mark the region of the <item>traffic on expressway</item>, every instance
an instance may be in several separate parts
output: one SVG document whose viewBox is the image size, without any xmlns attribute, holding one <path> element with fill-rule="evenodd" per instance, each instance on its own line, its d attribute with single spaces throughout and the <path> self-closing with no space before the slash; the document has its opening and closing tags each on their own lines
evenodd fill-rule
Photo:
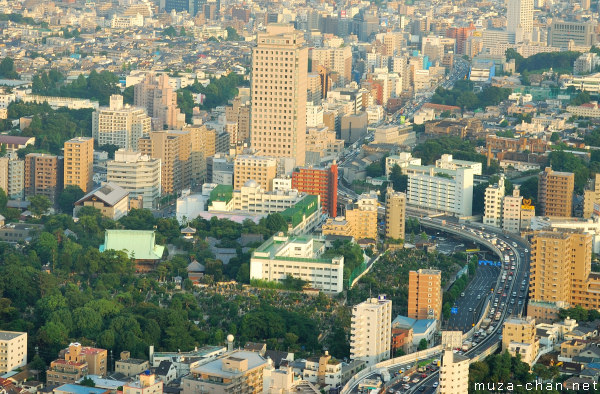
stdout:
<svg viewBox="0 0 600 394">
<path fill-rule="evenodd" d="M 491 303 L 486 315 L 481 314 L 485 310 L 483 302 L 473 322 L 482 321 L 486 322 L 485 328 L 471 333 L 465 342 L 471 345 L 453 351 L 463 354 L 471 359 L 486 355 L 497 347 L 501 341 L 502 327 L 504 320 L 512 316 L 521 316 L 525 311 L 529 277 L 529 244 L 523 239 L 515 235 L 503 233 L 501 230 L 483 226 L 479 223 L 461 223 L 455 220 L 430 218 L 417 214 L 407 207 L 407 216 L 416 216 L 423 227 L 445 232 L 468 241 L 476 242 L 489 249 L 494 250 L 502 264 L 501 269 L 496 270 L 497 276 L 489 276 L 489 281 L 486 285 L 488 293 L 485 299 Z M 410 374 L 406 373 L 413 365 L 405 363 L 389 367 L 392 379 L 384 385 L 386 392 L 391 393 L 423 392 L 432 393 L 438 389 L 439 371 L 433 364 L 424 371 L 416 372 L 412 369 Z M 482 283 L 472 281 L 465 291 L 465 297 L 469 292 L 478 291 Z M 358 385 L 353 388 L 352 392 L 358 392 Z"/>
</svg>

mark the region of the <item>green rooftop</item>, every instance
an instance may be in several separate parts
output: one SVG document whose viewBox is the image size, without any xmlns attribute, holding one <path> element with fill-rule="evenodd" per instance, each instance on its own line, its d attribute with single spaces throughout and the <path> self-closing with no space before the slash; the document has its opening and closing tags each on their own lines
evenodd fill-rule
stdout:
<svg viewBox="0 0 600 394">
<path fill-rule="evenodd" d="M 220 184 L 212 190 L 210 194 L 210 201 L 220 201 L 227 202 L 231 201 L 233 193 L 233 185 L 222 185 Z"/>
<path fill-rule="evenodd" d="M 130 258 L 138 260 L 158 260 L 162 258 L 165 247 L 160 245 L 155 245 L 155 232 L 152 230 L 131 230 L 107 229 L 105 233 L 105 243 L 99 247 L 100 253 L 108 250 L 125 251 Z"/>
<path fill-rule="evenodd" d="M 308 195 L 301 200 L 292 207 L 285 209 L 281 214 L 290 225 L 294 228 L 300 224 L 304 219 L 312 214 L 317 211 L 318 207 L 318 196 L 312 195 Z"/>
</svg>

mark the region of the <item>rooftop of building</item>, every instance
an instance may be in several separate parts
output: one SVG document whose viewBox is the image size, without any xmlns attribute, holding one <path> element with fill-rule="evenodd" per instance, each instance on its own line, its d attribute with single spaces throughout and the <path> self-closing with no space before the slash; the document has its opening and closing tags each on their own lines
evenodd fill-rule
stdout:
<svg viewBox="0 0 600 394">
<path fill-rule="evenodd" d="M 108 182 L 97 188 L 93 190 L 84 196 L 75 203 L 75 205 L 82 204 L 86 201 L 90 200 L 95 201 L 99 200 L 103 202 L 109 206 L 113 206 L 128 196 L 130 193 L 118 185 Z"/>
<path fill-rule="evenodd" d="M 285 256 L 280 255 L 283 251 L 284 247 L 290 244 L 307 244 L 312 242 L 313 248 L 312 247 L 313 255 L 324 246 L 325 240 L 321 237 L 316 237 L 308 235 L 302 235 L 289 237 L 285 236 L 281 235 L 275 235 L 266 241 L 253 252 L 252 258 L 257 258 L 274 260 L 291 261 L 321 263 L 327 263 L 331 264 L 333 259 L 340 256 L 329 258 L 309 257 L 299 257 Z"/>
<path fill-rule="evenodd" d="M 210 193 L 210 201 L 220 201 L 229 202 L 233 197 L 233 185 L 222 185 L 220 184 L 214 188 Z"/>
<path fill-rule="evenodd" d="M 101 388 L 97 388 L 75 384 L 65 384 L 54 389 L 61 393 L 80 394 L 103 394 L 111 392 L 107 389 Z"/>
<path fill-rule="evenodd" d="M 157 260 L 161 259 L 165 248 L 164 246 L 155 244 L 155 234 L 153 230 L 133 230 L 111 229 L 107 229 L 105 233 L 105 243 L 99 247 L 101 252 L 108 250 L 124 251 L 128 253 L 129 257 L 138 260 Z"/>
<path fill-rule="evenodd" d="M 203 346 L 205 347 L 197 348 L 188 352 L 154 352 L 152 357 L 156 358 L 171 357 L 181 355 L 179 356 L 191 357 L 204 358 L 213 354 L 220 351 L 224 352 L 225 348 L 221 346 Z"/>
<path fill-rule="evenodd" d="M 7 340 L 11 340 L 23 335 L 24 335 L 28 334 L 23 332 L 5 331 L 0 331 L 0 340 L 7 341 Z"/>
<path fill-rule="evenodd" d="M 247 360 L 248 364 L 248 371 L 267 364 L 267 360 L 257 353 L 252 351 L 239 350 L 231 353 L 223 357 L 200 366 L 191 371 L 196 374 L 205 374 L 211 376 L 217 376 L 225 378 L 233 378 L 241 375 L 245 372 L 227 371 L 223 371 L 223 361 L 227 358 L 232 358 L 238 360 Z"/>
<path fill-rule="evenodd" d="M 311 215 L 316 212 L 319 208 L 319 197 L 315 195 L 307 195 L 291 207 L 286 209 L 280 213 L 288 223 L 294 228 L 300 224 L 303 220 Z"/>
<path fill-rule="evenodd" d="M 129 358 L 124 360 L 122 359 L 118 360 L 115 362 L 129 364 L 140 365 L 148 362 L 148 360 L 133 358 Z"/>
</svg>

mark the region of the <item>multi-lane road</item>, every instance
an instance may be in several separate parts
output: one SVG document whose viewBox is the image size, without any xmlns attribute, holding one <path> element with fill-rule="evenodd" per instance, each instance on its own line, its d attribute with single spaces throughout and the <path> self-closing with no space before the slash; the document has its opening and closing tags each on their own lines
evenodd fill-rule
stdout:
<svg viewBox="0 0 600 394">
<path fill-rule="evenodd" d="M 485 305 L 485 300 L 491 302 L 491 309 L 487 315 L 491 322 L 485 337 L 469 337 L 470 341 L 474 342 L 474 346 L 463 354 L 473 359 L 497 346 L 501 340 L 501 331 L 504 320 L 512 316 L 522 316 L 525 307 L 528 285 L 529 259 L 529 244 L 524 240 L 512 234 L 505 234 L 497 229 L 485 227 L 480 224 L 461 223 L 457 221 L 437 219 L 417 214 L 409 208 L 406 215 L 413 215 L 419 218 L 422 226 L 432 228 L 438 231 L 444 231 L 455 236 L 461 237 L 468 241 L 480 242 L 485 247 L 495 249 L 503 263 L 502 269 L 488 266 L 482 266 L 477 270 L 481 273 L 472 281 L 465 291 L 464 302 L 469 303 L 469 299 L 474 299 L 477 305 L 466 307 L 468 313 L 468 308 L 473 308 L 476 315 L 473 321 L 477 321 L 485 316 L 479 316 Z M 422 378 L 422 373 L 413 373 L 410 377 L 411 381 L 416 378 L 420 382 L 414 383 L 397 382 L 392 386 L 384 386 L 388 392 L 420 392 L 431 393 L 435 392 L 439 376 L 439 371 L 429 371 L 426 378 Z M 388 370 L 392 372 L 410 368 L 415 363 L 391 365 Z M 476 296 L 487 291 L 487 298 L 482 295 L 479 301 Z M 469 325 L 468 321 L 458 322 L 462 326 Z M 463 302 L 459 302 L 459 311 L 462 307 Z M 357 385 L 352 390 L 356 392 Z M 479 312 L 474 309 L 479 308 Z"/>
</svg>

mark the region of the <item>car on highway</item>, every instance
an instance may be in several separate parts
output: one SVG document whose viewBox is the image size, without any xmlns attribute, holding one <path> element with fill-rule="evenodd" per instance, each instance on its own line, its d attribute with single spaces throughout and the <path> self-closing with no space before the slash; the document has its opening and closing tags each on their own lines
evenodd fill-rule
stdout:
<svg viewBox="0 0 600 394">
<path fill-rule="evenodd" d="M 410 385 L 409 384 L 405 384 L 401 387 L 405 390 L 409 390 L 410 389 Z"/>
<path fill-rule="evenodd" d="M 416 377 L 414 378 L 413 378 L 411 382 L 416 384 L 417 383 L 421 382 L 419 381 L 421 380 L 417 377 Z"/>
<path fill-rule="evenodd" d="M 433 388 L 437 388 L 439 384 L 438 382 L 434 382 L 432 386 Z"/>
</svg>

